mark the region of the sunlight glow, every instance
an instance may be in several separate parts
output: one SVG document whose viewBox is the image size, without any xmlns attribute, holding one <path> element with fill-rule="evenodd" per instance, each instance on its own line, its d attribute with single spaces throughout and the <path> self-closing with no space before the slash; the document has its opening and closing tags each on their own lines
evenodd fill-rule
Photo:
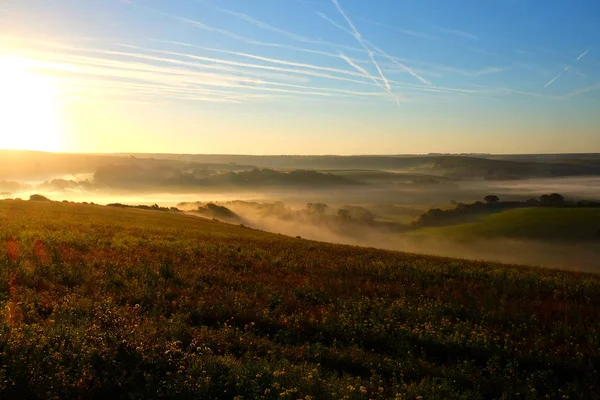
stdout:
<svg viewBox="0 0 600 400">
<path fill-rule="evenodd" d="M 50 77 L 37 73 L 30 67 L 25 59 L 0 55 L 0 149 L 16 149 L 27 150 L 56 151 L 61 149 L 63 137 L 57 91 Z"/>
</svg>

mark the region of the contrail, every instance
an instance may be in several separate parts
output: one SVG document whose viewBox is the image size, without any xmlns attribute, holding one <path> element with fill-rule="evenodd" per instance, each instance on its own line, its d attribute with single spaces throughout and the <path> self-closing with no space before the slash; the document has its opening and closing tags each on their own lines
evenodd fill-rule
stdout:
<svg viewBox="0 0 600 400">
<path fill-rule="evenodd" d="M 337 48 L 343 48 L 349 51 L 358 51 L 362 52 L 362 50 L 358 48 L 350 47 L 322 40 L 314 39 L 299 35 L 270 25 L 264 22 L 245 14 L 218 7 L 214 7 L 219 11 L 231 15 L 255 26 L 261 29 L 271 31 L 290 38 L 296 41 L 306 43 L 321 45 Z"/>
<path fill-rule="evenodd" d="M 563 71 L 562 71 L 548 82 L 544 87 L 548 87 L 550 85 L 555 81 L 567 71 L 571 68 L 571 65 L 567 65 L 569 66 L 565 67 Z"/>
<path fill-rule="evenodd" d="M 444 33 L 451 34 L 463 37 L 468 39 L 475 40 L 479 40 L 479 39 L 476 35 L 463 31 L 456 29 L 450 29 L 437 26 L 435 26 L 435 28 Z"/>
<path fill-rule="evenodd" d="M 370 79 L 378 86 L 385 90 L 385 87 L 383 87 L 377 78 L 373 76 L 366 70 L 360 66 L 358 65 L 351 59 L 341 52 L 340 53 L 340 58 L 341 58 L 345 61 L 351 66 L 361 73 L 366 77 Z"/>
<path fill-rule="evenodd" d="M 589 49 L 588 47 L 588 49 L 578 56 L 576 60 L 578 61 L 587 55 L 592 48 L 591 46 Z"/>
<path fill-rule="evenodd" d="M 317 11 L 315 11 L 316 14 L 323 19 L 336 27 L 341 30 L 351 35 L 352 36 L 354 36 L 354 33 L 348 29 L 339 24 L 321 12 Z"/>
<path fill-rule="evenodd" d="M 544 87 L 548 87 L 550 85 L 567 71 L 571 68 L 571 65 L 568 65 L 567 67 L 556 76 L 547 83 L 546 84 Z M 576 61 L 578 61 L 585 57 L 590 51 L 591 51 L 592 47 L 590 47 L 582 53 L 576 58 Z"/>
<path fill-rule="evenodd" d="M 376 68 L 383 82 L 386 91 L 392 96 L 396 99 L 397 104 L 399 103 L 399 99 L 393 92 L 388 80 L 383 73 L 379 65 L 375 59 L 373 52 L 366 44 L 362 36 L 353 23 L 344 11 L 338 1 L 339 0 L 332 0 L 333 4 L 346 21 L 350 27 L 353 35 L 362 47 L 366 50 L 369 57 Z"/>
<path fill-rule="evenodd" d="M 421 76 L 410 68 L 405 65 L 376 46 L 373 46 L 377 52 L 384 56 L 385 57 L 390 61 L 404 70 L 417 79 L 421 82 L 425 84 L 430 86 L 434 86 L 433 83 L 426 79 Z"/>
</svg>

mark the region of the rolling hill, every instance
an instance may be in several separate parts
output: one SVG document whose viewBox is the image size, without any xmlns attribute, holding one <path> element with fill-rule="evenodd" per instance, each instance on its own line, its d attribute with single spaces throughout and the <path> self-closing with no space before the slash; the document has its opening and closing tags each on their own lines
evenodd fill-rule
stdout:
<svg viewBox="0 0 600 400">
<path fill-rule="evenodd" d="M 469 218 L 465 221 L 445 226 L 418 229 L 412 232 L 416 235 L 451 237 L 458 240 L 468 241 L 477 238 L 499 238 L 532 239 L 548 241 L 573 242 L 592 242 L 600 245 L 600 208 L 544 207 L 531 207 L 508 210 L 497 213 L 479 215 Z"/>
<path fill-rule="evenodd" d="M 598 324 L 600 320 L 600 275 L 442 258 L 314 242 L 220 223 L 179 213 L 54 202 L 0 201 L 0 398 L 143 398 L 384 399 L 597 398 L 600 366 Z"/>
</svg>

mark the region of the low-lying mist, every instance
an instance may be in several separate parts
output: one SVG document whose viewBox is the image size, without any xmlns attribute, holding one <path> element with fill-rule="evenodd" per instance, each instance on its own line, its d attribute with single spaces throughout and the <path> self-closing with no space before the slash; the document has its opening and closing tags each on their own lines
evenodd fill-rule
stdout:
<svg viewBox="0 0 600 400">
<path fill-rule="evenodd" d="M 0 181 L 0 198 L 29 198 L 30 194 L 38 193 L 58 201 L 86 202 L 100 204 L 120 203 L 130 205 L 158 205 L 162 207 L 172 207 L 182 202 L 214 202 L 225 204 L 240 217 L 240 221 L 230 221 L 261 230 L 314 240 L 434 255 L 590 271 L 600 271 L 600 252 L 590 243 L 560 243 L 531 239 L 499 238 L 493 239 L 475 238 L 466 242 L 457 238 L 420 236 L 411 234 L 409 223 L 431 207 L 452 207 L 449 203 L 481 201 L 486 194 L 494 194 L 505 200 L 522 200 L 542 194 L 556 192 L 573 199 L 600 199 L 600 180 L 599 176 L 509 180 L 459 179 L 450 184 L 436 182 L 428 178 L 418 182 L 402 183 L 388 181 L 388 176 L 378 177 L 378 181 L 357 186 L 347 185 L 330 188 L 305 188 L 290 186 L 251 187 L 241 188 L 230 187 L 182 188 L 176 191 L 159 187 L 131 188 L 102 188 L 86 185 L 79 181 L 76 187 L 59 188 L 39 182 Z M 365 208 L 373 212 L 376 223 L 337 222 L 338 211 L 348 205 Z M 292 211 L 286 218 L 262 212 L 254 207 L 228 204 L 236 200 L 266 204 L 281 201 Z M 319 221 L 302 213 L 308 203 L 319 202 L 329 205 L 326 219 Z M 66 181 L 67 176 L 57 174 L 56 178 Z M 91 177 L 80 175 L 78 180 Z M 391 210 L 387 215 L 381 210 Z"/>
<path fill-rule="evenodd" d="M 331 222 L 331 214 L 324 219 L 308 217 L 301 209 L 292 210 L 284 217 L 268 214 L 243 202 L 222 203 L 239 216 L 240 221 L 232 221 L 225 218 L 215 218 L 232 223 L 240 223 L 246 226 L 265 231 L 312 240 L 415 253 L 484 261 L 495 261 L 503 263 L 549 267 L 581 271 L 596 272 L 600 271 L 600 251 L 595 243 L 559 243 L 528 239 L 502 238 L 487 239 L 479 238 L 466 241 L 450 237 L 446 238 L 418 235 L 412 235 L 408 226 L 401 224 L 371 224 Z"/>
</svg>

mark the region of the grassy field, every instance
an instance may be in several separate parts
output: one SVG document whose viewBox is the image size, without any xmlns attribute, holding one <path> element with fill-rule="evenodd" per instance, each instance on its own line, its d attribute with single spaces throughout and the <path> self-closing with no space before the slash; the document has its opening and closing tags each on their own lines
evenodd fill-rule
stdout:
<svg viewBox="0 0 600 400">
<path fill-rule="evenodd" d="M 600 398 L 600 277 L 595 275 L 447 259 L 312 242 L 214 222 L 177 213 L 42 202 L 0 201 L 0 398 L 110 398 L 365 399 L 513 399 Z"/>
<path fill-rule="evenodd" d="M 451 237 L 458 240 L 470 240 L 474 238 L 491 238 L 495 237 L 514 238 L 523 238 L 541 240 L 576 241 L 597 241 L 600 245 L 600 208 L 546 208 L 538 207 L 509 210 L 480 217 L 475 221 L 440 227 L 422 228 L 412 232 L 417 235 Z"/>
</svg>

